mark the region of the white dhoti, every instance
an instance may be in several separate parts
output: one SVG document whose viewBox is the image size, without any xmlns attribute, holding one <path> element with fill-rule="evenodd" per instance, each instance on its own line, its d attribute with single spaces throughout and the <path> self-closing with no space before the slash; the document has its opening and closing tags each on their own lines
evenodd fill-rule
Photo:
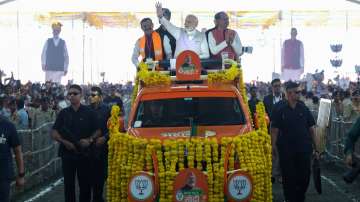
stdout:
<svg viewBox="0 0 360 202">
<path fill-rule="evenodd" d="M 45 71 L 45 81 L 50 81 L 56 83 L 61 83 L 61 79 L 63 75 L 64 77 L 64 71 Z"/>
<path fill-rule="evenodd" d="M 286 81 L 290 80 L 295 81 L 300 80 L 300 76 L 303 74 L 303 70 L 301 69 L 283 69 L 282 73 L 281 74 L 281 79 L 285 80 Z"/>
</svg>

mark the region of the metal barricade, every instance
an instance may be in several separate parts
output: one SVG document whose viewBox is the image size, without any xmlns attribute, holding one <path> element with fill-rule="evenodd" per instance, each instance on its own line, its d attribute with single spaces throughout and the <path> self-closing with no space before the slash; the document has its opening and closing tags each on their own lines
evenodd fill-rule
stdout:
<svg viewBox="0 0 360 202">
<path fill-rule="evenodd" d="M 48 180 L 61 175 L 61 163 L 60 159 L 57 154 L 58 147 L 58 143 L 51 138 L 50 133 L 53 123 L 54 122 L 48 122 L 50 123 L 45 123 L 35 129 L 17 130 L 18 134 L 21 140 L 22 149 L 23 153 L 24 163 L 26 174 L 26 182 L 24 189 L 19 190 L 15 189 L 14 182 L 12 184 L 12 191 L 15 197 L 22 192 L 29 190 L 34 187 Z"/>
<path fill-rule="evenodd" d="M 315 121 L 316 119 L 317 121 L 318 114 L 318 110 L 310 110 L 311 113 Z"/>
<path fill-rule="evenodd" d="M 326 151 L 329 156 L 338 160 L 340 160 L 344 159 L 344 147 L 346 135 L 353 123 L 354 122 L 344 121 L 340 119 L 333 119 L 330 123 L 330 125 L 327 132 L 326 141 Z"/>
</svg>

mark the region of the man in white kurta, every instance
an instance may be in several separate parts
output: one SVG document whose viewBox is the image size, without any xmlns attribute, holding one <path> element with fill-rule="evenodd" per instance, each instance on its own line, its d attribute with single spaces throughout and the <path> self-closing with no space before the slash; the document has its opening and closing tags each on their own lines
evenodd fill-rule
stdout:
<svg viewBox="0 0 360 202">
<path fill-rule="evenodd" d="M 208 36 L 209 48 L 212 55 L 211 57 L 215 59 L 221 59 L 221 55 L 222 53 L 226 53 L 228 54 L 228 58 L 236 60 L 238 60 L 241 55 L 243 54 L 242 49 L 242 45 L 240 39 L 240 38 L 235 30 L 228 29 L 229 22 L 229 18 L 227 14 L 224 12 L 218 12 L 215 16 L 214 23 L 215 21 L 215 29 L 209 32 Z"/>
<path fill-rule="evenodd" d="M 168 21 L 164 16 L 163 18 L 163 12 L 161 4 L 156 4 L 157 14 L 159 18 L 160 24 L 164 26 L 169 33 L 176 39 L 176 47 L 174 57 L 175 58 L 182 52 L 186 50 L 191 50 L 198 54 L 201 59 L 209 58 L 209 50 L 205 35 L 205 34 L 197 30 L 196 28 L 198 24 L 198 20 L 196 16 L 192 15 L 186 16 L 185 21 L 184 28 L 180 28 L 175 26 Z"/>
<path fill-rule="evenodd" d="M 45 43 L 41 56 L 42 70 L 45 71 L 45 81 L 49 81 L 57 83 L 61 83 L 61 78 L 67 74 L 69 61 L 68 53 L 65 41 L 59 37 L 61 30 L 62 24 L 58 22 L 52 24 L 53 37 L 48 39 Z"/>
</svg>

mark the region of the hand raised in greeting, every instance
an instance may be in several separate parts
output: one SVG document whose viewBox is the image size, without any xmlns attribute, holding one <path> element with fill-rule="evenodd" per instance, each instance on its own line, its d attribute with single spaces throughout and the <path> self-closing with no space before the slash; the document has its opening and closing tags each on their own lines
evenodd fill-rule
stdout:
<svg viewBox="0 0 360 202">
<path fill-rule="evenodd" d="M 162 4 L 159 2 L 158 1 L 155 5 L 156 9 L 156 11 L 158 18 L 164 17 L 163 16 Z"/>
</svg>

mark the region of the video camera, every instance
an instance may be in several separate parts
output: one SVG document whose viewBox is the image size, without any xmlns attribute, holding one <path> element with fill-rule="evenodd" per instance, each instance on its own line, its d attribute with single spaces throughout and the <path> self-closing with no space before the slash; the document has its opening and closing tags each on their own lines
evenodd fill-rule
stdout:
<svg viewBox="0 0 360 202">
<path fill-rule="evenodd" d="M 253 47 L 251 46 L 244 46 L 243 45 L 242 50 L 244 53 L 252 54 L 253 50 Z"/>
</svg>

